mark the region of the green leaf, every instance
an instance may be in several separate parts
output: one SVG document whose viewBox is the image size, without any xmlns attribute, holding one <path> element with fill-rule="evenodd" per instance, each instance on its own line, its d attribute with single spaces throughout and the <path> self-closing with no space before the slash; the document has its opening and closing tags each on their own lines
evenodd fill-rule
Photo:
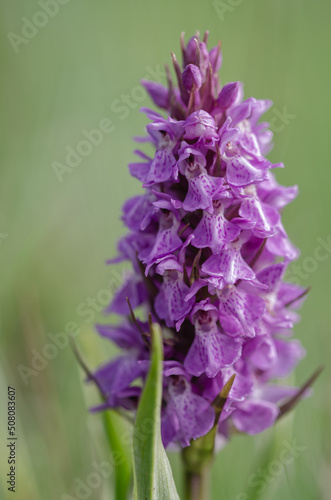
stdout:
<svg viewBox="0 0 331 500">
<path fill-rule="evenodd" d="M 134 487 L 133 498 L 136 500 L 180 500 L 175 485 L 169 461 L 163 446 L 161 438 L 160 418 L 162 393 L 162 374 L 163 350 L 161 330 L 158 324 L 151 324 L 152 348 L 152 356 L 150 369 L 140 401 L 137 413 L 133 436 Z"/>
<path fill-rule="evenodd" d="M 111 451 L 116 453 L 123 459 L 116 464 L 115 469 L 115 500 L 121 500 L 126 499 L 131 481 L 131 468 L 130 457 L 128 451 L 122 443 L 118 430 L 121 423 L 120 419 L 123 418 L 115 415 L 114 412 L 106 411 L 102 413 L 104 427 L 108 443 Z"/>
<path fill-rule="evenodd" d="M 104 427 L 110 449 L 124 459 L 116 465 L 114 476 L 115 482 L 115 500 L 122 500 L 127 497 L 127 494 L 131 480 L 131 465 L 128 451 L 127 450 L 120 440 L 118 431 L 121 424 L 119 420 L 116 419 L 114 412 L 104 411 L 102 415 Z M 72 337 L 69 337 L 74 354 L 79 364 L 88 378 L 94 381 L 99 390 L 102 400 L 106 401 L 106 396 L 103 392 L 102 388 L 92 373 L 83 359 Z"/>
</svg>

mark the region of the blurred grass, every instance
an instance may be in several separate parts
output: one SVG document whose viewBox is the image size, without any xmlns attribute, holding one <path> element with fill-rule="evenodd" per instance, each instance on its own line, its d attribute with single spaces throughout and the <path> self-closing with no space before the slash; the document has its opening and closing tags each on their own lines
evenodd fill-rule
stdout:
<svg viewBox="0 0 331 500">
<path fill-rule="evenodd" d="M 69 347 L 63 348 L 53 360 L 25 386 L 17 370 L 17 365 L 31 366 L 32 348 L 40 352 L 50 341 L 46 334 L 63 332 L 68 322 L 75 322 L 81 331 L 76 338 L 92 367 L 112 354 L 112 348 L 93 333 L 93 324 L 99 317 L 104 293 L 113 277 L 111 268 L 104 266 L 104 261 L 115 253 L 116 239 L 124 231 L 119 217 L 121 205 L 127 197 L 139 192 L 140 186 L 129 176 L 126 166 L 132 159 L 134 146 L 131 137 L 142 133 L 146 119 L 137 110 L 148 103 L 147 97 L 135 106 L 124 120 L 110 106 L 124 94 L 130 94 L 147 72 L 170 61 L 169 52 L 173 50 L 179 55 L 179 36 L 182 30 L 189 36 L 197 30 L 210 30 L 210 46 L 222 38 L 224 62 L 221 76 L 223 82 L 242 80 L 245 84 L 245 95 L 272 99 L 280 112 L 285 107 L 294 117 L 275 137 L 275 147 L 270 156 L 273 161 L 284 161 L 286 169 L 277 172 L 277 179 L 287 185 L 299 183 L 300 197 L 285 210 L 284 223 L 290 237 L 302 252 L 299 264 L 313 255 L 317 236 L 325 240 L 330 233 L 329 187 L 331 179 L 328 154 L 330 110 L 329 22 L 331 10 L 330 3 L 304 0 L 245 0 L 219 18 L 211 1 L 162 2 L 147 0 L 118 2 L 73 0 L 59 7 L 59 12 L 15 53 L 8 38 L 9 31 L 20 35 L 24 16 L 31 20 L 40 7 L 37 1 L 14 1 L 1 4 L 1 93 L 2 115 L 1 131 L 0 234 L 8 235 L 0 240 L 1 281 L 0 286 L 1 310 L 1 436 L 6 434 L 6 386 L 13 385 L 17 391 L 19 449 L 16 500 L 58 500 L 65 493 L 75 496 L 75 478 L 85 481 L 92 470 L 93 459 L 102 460 L 108 453 L 100 417 L 87 413 L 87 407 L 97 399 L 94 389 L 83 387 L 83 376 Z M 330 259 L 326 259 L 301 283 L 313 286 L 302 312 L 302 321 L 294 331 L 307 350 L 307 355 L 296 371 L 295 379 L 299 384 L 320 364 L 327 364 L 326 370 L 316 385 L 314 397 L 300 404 L 295 413 L 277 427 L 256 438 L 238 437 L 218 455 L 213 471 L 213 499 L 236 499 L 241 492 L 251 493 L 248 480 L 270 448 L 275 457 L 283 439 L 295 440 L 307 449 L 271 483 L 261 497 L 267 500 L 300 498 L 304 500 L 329 499 L 331 454 L 330 440 L 331 382 L 329 365 L 331 310 L 329 305 Z M 66 146 L 74 147 L 83 139 L 82 130 L 96 128 L 103 118 L 112 118 L 115 128 L 60 184 L 51 166 L 53 161 L 64 162 Z M 110 498 L 106 482 L 91 492 L 90 499 Z M 7 473 L 4 438 L 1 445 L 1 478 Z M 174 456 L 176 476 L 180 483 L 178 457 Z M 87 306 L 88 297 L 95 299 L 94 306 Z"/>
</svg>

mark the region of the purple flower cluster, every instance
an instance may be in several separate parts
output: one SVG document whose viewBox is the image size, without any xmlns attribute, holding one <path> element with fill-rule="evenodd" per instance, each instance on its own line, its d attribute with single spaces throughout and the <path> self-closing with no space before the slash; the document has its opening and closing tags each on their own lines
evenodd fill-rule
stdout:
<svg viewBox="0 0 331 500">
<path fill-rule="evenodd" d="M 271 148 L 272 133 L 260 117 L 272 104 L 269 100 L 244 99 L 241 82 L 229 83 L 221 88 L 217 74 L 222 62 L 220 46 L 207 50 L 207 34 L 202 41 L 196 35 L 185 46 L 182 38 L 183 71 L 172 55 L 178 86 L 174 85 L 169 72 L 167 86 L 147 81 L 141 82 L 156 105 L 164 111 L 164 115 L 144 108 L 149 121 L 146 137 L 137 140 L 152 144 L 155 149 L 153 158 L 137 150 L 138 161 L 129 165 L 131 174 L 142 182 L 145 193 L 128 200 L 123 206 L 123 220 L 130 232 L 118 242 L 119 257 L 109 262 L 131 261 L 133 269 L 115 295 L 108 311 L 124 317 L 121 325 L 98 325 L 98 332 L 115 343 L 126 352 L 97 370 L 95 376 L 107 397 L 101 408 L 113 406 L 135 411 L 149 365 L 150 353 L 147 312 L 162 326 L 164 346 L 164 366 L 162 414 L 162 436 L 165 447 L 172 442 L 187 447 L 190 441 L 206 434 L 213 426 L 216 410 L 210 405 L 232 375 L 237 374 L 219 421 L 219 432 L 227 437 L 233 427 L 244 433 L 257 434 L 272 425 L 279 414 L 279 401 L 294 394 L 296 388 L 269 383 L 274 379 L 287 376 L 305 353 L 298 340 L 290 339 L 293 324 L 299 320 L 295 310 L 303 300 L 303 288 L 283 281 L 288 263 L 297 257 L 298 251 L 289 241 L 281 221 L 281 210 L 296 197 L 297 188 L 278 185 L 271 170 L 283 164 L 273 164 L 264 157 Z M 143 318 L 131 323 L 127 298 L 133 310 Z"/>
</svg>

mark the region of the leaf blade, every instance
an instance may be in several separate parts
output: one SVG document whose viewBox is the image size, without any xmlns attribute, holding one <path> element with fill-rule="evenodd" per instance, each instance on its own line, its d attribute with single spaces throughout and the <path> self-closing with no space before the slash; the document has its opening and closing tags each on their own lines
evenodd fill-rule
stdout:
<svg viewBox="0 0 331 500">
<path fill-rule="evenodd" d="M 137 413 L 133 436 L 133 465 L 134 487 L 133 498 L 136 500 L 166 500 L 170 498 L 174 500 L 180 500 L 176 488 L 172 474 L 170 464 L 162 443 L 161 436 L 160 419 L 162 392 L 162 374 L 163 352 L 161 330 L 158 324 L 151 324 L 152 347 L 151 366 L 147 377 L 146 382 L 140 401 Z"/>
<path fill-rule="evenodd" d="M 121 441 L 116 430 L 117 425 L 114 420 L 114 415 L 108 409 L 102 413 L 102 420 L 105 433 L 110 450 L 119 454 L 124 460 L 115 467 L 114 489 L 115 499 L 120 500 L 127 497 L 127 495 L 131 480 L 132 466 L 129 460 L 129 455 L 127 450 Z M 97 379 L 93 374 L 85 362 L 73 338 L 69 337 L 72 349 L 78 363 L 83 370 L 88 379 L 93 380 L 99 391 L 102 400 L 105 401 L 106 397 Z"/>
<path fill-rule="evenodd" d="M 127 497 L 130 488 L 132 468 L 128 451 L 121 441 L 121 440 L 118 434 L 118 423 L 114 418 L 115 416 L 109 411 L 105 411 L 102 415 L 104 428 L 110 450 L 118 454 L 123 459 L 116 464 L 114 482 L 114 492 L 116 500 L 121 500 Z"/>
</svg>

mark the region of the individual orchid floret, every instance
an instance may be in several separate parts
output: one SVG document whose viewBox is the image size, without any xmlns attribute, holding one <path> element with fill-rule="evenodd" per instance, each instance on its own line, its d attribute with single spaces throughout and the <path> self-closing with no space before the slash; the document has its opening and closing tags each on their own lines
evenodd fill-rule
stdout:
<svg viewBox="0 0 331 500">
<path fill-rule="evenodd" d="M 194 140 L 199 143 L 210 144 L 214 145 L 219 138 L 217 132 L 217 128 L 214 120 L 210 114 L 202 110 L 191 113 L 186 120 L 183 127 L 185 131 L 184 136 L 184 140 Z"/>
<path fill-rule="evenodd" d="M 202 77 L 201 73 L 199 69 L 196 65 L 192 64 L 188 64 L 183 72 L 182 76 L 183 82 L 184 87 L 189 91 L 194 90 L 198 90 L 201 88 L 202 82 Z"/>
<path fill-rule="evenodd" d="M 264 299 L 254 294 L 240 291 L 233 285 L 229 285 L 218 291 L 220 315 L 221 324 L 228 335 L 235 336 L 254 337 L 256 333 L 256 329 L 258 322 L 262 317 L 265 310 L 265 303 Z"/>
<path fill-rule="evenodd" d="M 164 320 L 168 327 L 176 326 L 177 330 L 186 317 L 190 312 L 194 302 L 192 297 L 189 301 L 185 300 L 189 287 L 184 281 L 183 273 L 174 269 L 166 269 L 163 273 L 163 282 L 161 286 L 160 291 L 155 300 L 155 309 L 160 319 Z"/>
<path fill-rule="evenodd" d="M 172 437 L 171 441 L 178 440 L 182 447 L 189 446 L 191 439 L 195 439 L 204 435 L 211 429 L 215 418 L 214 411 L 206 399 L 192 392 L 192 387 L 189 381 L 190 377 L 183 368 L 177 367 L 175 363 L 174 366 L 165 370 L 165 376 L 168 380 L 168 389 L 167 387 L 168 398 L 166 411 L 168 419 L 172 421 L 172 425 L 168 422 L 163 420 L 162 424 L 163 434 L 169 434 L 172 430 Z M 167 429 L 163 429 L 166 425 Z"/>
<path fill-rule="evenodd" d="M 226 219 L 224 215 L 224 204 L 219 200 L 214 202 L 213 203 L 213 213 L 203 212 L 201 220 L 193 233 L 194 237 L 192 244 L 197 248 L 210 248 L 214 254 L 218 254 L 224 247 L 228 243 L 234 240 L 240 234 L 240 228 L 236 225 Z"/>
<path fill-rule="evenodd" d="M 209 213 L 213 213 L 213 201 L 219 199 L 227 189 L 224 185 L 224 179 L 220 177 L 215 177 L 208 175 L 206 167 L 207 160 L 203 154 L 186 143 L 184 145 L 179 152 L 178 166 L 180 171 L 186 178 L 188 182 L 188 187 L 187 194 L 182 205 L 183 209 L 188 212 L 192 212 L 201 209 L 207 210 Z"/>
<path fill-rule="evenodd" d="M 255 278 L 255 274 L 253 270 L 242 256 L 241 251 L 242 246 L 248 237 L 249 239 L 250 232 L 241 231 L 243 232 L 234 240 L 228 243 L 225 248 L 215 255 L 216 254 L 211 255 L 202 265 L 202 271 L 209 275 L 224 279 L 224 286 L 230 284 L 234 284 L 239 280 L 252 280 Z"/>
<path fill-rule="evenodd" d="M 241 353 L 241 343 L 239 339 L 234 339 L 221 332 L 218 325 L 219 315 L 218 309 L 210 303 L 203 301 L 194 306 L 192 313 L 192 319 L 195 329 L 195 336 L 192 344 L 185 359 L 184 366 L 189 373 L 198 377 L 204 373 L 210 378 L 215 377 L 218 372 L 224 367 L 233 365 L 238 359 Z"/>
<path fill-rule="evenodd" d="M 224 86 L 221 91 L 217 99 L 217 105 L 220 111 L 224 112 L 224 111 L 233 106 L 236 102 L 240 94 L 240 82 L 235 82 L 233 83 L 229 83 Z"/>
<path fill-rule="evenodd" d="M 178 171 L 176 159 L 173 153 L 174 146 L 176 145 L 176 136 L 178 133 L 178 128 L 177 124 L 173 127 L 171 122 L 161 121 L 149 125 L 147 129 L 156 146 L 156 152 L 154 158 L 151 163 L 150 167 L 145 179 L 145 186 L 150 186 L 154 184 L 166 181 L 172 178 L 176 179 L 178 175 Z"/>
</svg>

